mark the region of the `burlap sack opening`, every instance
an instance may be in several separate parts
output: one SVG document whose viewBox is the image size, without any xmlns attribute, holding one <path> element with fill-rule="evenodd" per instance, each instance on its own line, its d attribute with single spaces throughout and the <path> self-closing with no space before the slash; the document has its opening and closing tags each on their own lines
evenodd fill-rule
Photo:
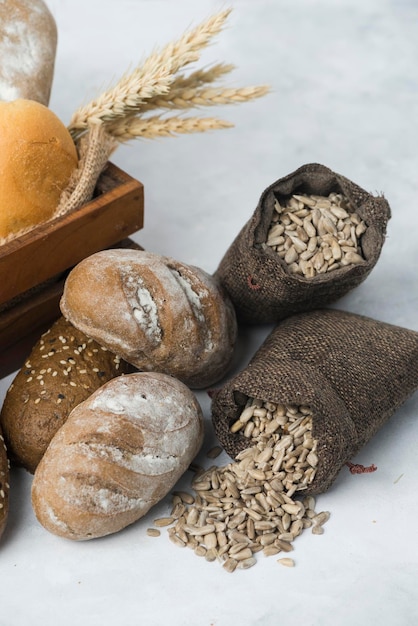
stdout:
<svg viewBox="0 0 418 626">
<path fill-rule="evenodd" d="M 418 387 L 418 332 L 413 331 L 358 315 L 335 310 L 319 310 L 290 317 L 282 322 L 272 331 L 246 368 L 229 381 L 214 395 L 212 405 L 212 419 L 216 435 L 232 459 L 242 450 L 251 446 L 251 440 L 239 433 L 231 434 L 230 427 L 239 417 L 249 397 L 286 405 L 304 405 L 312 408 L 313 436 L 318 442 L 317 454 L 319 461 L 315 478 L 303 494 L 318 494 L 328 489 L 341 469 L 370 439 Z"/>
<path fill-rule="evenodd" d="M 248 323 L 274 323 L 292 314 L 326 306 L 335 301 L 365 280 L 377 262 L 385 239 L 387 223 L 390 217 L 390 208 L 385 198 L 373 196 L 346 178 L 319 164 L 307 164 L 275 182 L 264 191 L 251 218 L 243 227 L 223 257 L 215 273 L 226 288 L 235 306 L 239 320 Z M 286 264 L 275 251 L 265 245 L 276 199 L 280 200 L 294 194 L 306 194 L 327 195 L 332 192 L 342 193 L 351 201 L 360 217 L 365 221 L 368 228 L 361 238 L 362 253 L 366 261 L 358 265 L 351 265 L 309 278 L 290 273 Z"/>
</svg>

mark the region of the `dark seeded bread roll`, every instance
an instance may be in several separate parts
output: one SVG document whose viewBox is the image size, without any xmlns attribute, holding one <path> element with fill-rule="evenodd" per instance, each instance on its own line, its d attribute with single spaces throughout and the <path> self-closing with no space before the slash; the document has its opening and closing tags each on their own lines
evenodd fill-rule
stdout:
<svg viewBox="0 0 418 626">
<path fill-rule="evenodd" d="M 9 476 L 9 464 L 7 456 L 6 448 L 3 437 L 0 429 L 0 539 L 7 523 L 8 511 Z"/>
<path fill-rule="evenodd" d="M 98 344 L 61 317 L 39 340 L 8 390 L 0 416 L 0 422 L 10 457 L 13 463 L 20 465 L 33 473 L 53 436 L 66 420 L 71 410 L 109 380 L 121 374 L 133 372 L 134 368 Z"/>
</svg>

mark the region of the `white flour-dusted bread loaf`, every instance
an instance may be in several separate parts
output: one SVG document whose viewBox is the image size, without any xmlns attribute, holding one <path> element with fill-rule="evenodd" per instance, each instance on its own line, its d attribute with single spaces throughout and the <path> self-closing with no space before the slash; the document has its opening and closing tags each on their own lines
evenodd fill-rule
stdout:
<svg viewBox="0 0 418 626">
<path fill-rule="evenodd" d="M 96 341 L 139 369 L 149 371 L 160 371 L 174 376 L 192 388 L 204 388 L 220 380 L 227 372 L 230 366 L 237 333 L 237 326 L 234 308 L 217 280 L 199 268 L 187 265 L 173 259 L 138 250 L 107 250 L 92 255 L 77 265 L 67 278 L 61 303 L 62 314 L 74 325 Z"/>
<path fill-rule="evenodd" d="M 35 100 L 48 106 L 53 78 L 57 43 L 57 28 L 54 18 L 43 0 L 1 0 L 0 5 L 0 100 L 10 101 L 20 98 Z"/>
<path fill-rule="evenodd" d="M 200 448 L 203 436 L 203 423 L 201 409 L 192 392 L 178 380 L 162 374 L 136 373 L 118 377 L 107 383 L 74 409 L 66 422 L 54 437 L 36 470 L 32 486 L 32 503 L 37 518 L 45 528 L 55 534 L 74 540 L 86 540 L 114 533 L 135 522 L 168 493 L 188 467 Z"/>
</svg>

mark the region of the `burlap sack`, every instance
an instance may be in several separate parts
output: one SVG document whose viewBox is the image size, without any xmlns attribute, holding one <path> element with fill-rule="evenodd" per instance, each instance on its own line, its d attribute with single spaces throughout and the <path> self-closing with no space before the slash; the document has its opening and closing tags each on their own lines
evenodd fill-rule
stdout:
<svg viewBox="0 0 418 626">
<path fill-rule="evenodd" d="M 239 433 L 231 434 L 230 427 L 238 418 L 249 397 L 286 405 L 306 405 L 312 409 L 313 436 L 318 442 L 317 454 L 319 460 L 315 478 L 304 494 L 318 494 L 328 489 L 345 463 L 353 457 L 400 406 L 418 387 L 418 332 L 413 331 L 357 315 L 336 310 L 319 310 L 290 317 L 278 324 L 254 356 L 249 365 L 213 395 L 212 418 L 216 434 L 228 454 L 233 458 L 244 449 L 250 447 L 250 440 Z"/>
<path fill-rule="evenodd" d="M 93 125 L 87 134 L 80 139 L 77 146 L 79 155 L 79 162 L 78 167 L 74 172 L 67 187 L 61 195 L 60 202 L 53 216 L 54 219 L 76 210 L 91 200 L 97 181 L 107 162 L 110 155 L 117 145 L 115 140 L 111 136 L 107 134 L 102 125 Z"/>
<path fill-rule="evenodd" d="M 308 164 L 275 182 L 264 191 L 252 216 L 234 240 L 221 261 L 215 273 L 221 281 L 231 297 L 240 320 L 247 323 L 274 323 L 292 314 L 326 306 L 339 298 L 361 283 L 369 274 L 379 258 L 385 237 L 387 223 L 390 217 L 390 208 L 384 197 L 374 197 L 349 180 L 320 164 Z M 328 195 L 332 192 L 342 193 L 350 199 L 358 214 L 369 226 L 360 241 L 365 262 L 359 265 L 351 265 L 309 278 L 289 273 L 287 265 L 273 249 L 264 246 L 274 210 L 275 199 L 282 200 L 294 193 L 305 194 Z"/>
</svg>

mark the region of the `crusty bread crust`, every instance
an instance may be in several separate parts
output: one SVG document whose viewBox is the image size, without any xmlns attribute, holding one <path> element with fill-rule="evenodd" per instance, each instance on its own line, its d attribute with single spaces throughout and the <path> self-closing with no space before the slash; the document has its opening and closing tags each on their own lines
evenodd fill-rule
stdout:
<svg viewBox="0 0 418 626">
<path fill-rule="evenodd" d="M 0 4 L 0 56 L 1 60 L 0 73 L 0 99 L 7 101 L 23 98 L 37 101 L 47 106 L 49 102 L 51 88 L 53 79 L 57 41 L 57 27 L 53 16 L 43 0 L 3 0 Z"/>
<path fill-rule="evenodd" d="M 32 504 L 38 520 L 49 532 L 74 540 L 84 540 L 104 536 L 118 531 L 137 520 L 167 494 L 187 468 L 201 446 L 203 434 L 203 422 L 200 406 L 191 391 L 179 381 L 166 375 L 141 372 L 118 377 L 107 383 L 72 411 L 67 421 L 53 438 L 35 473 L 32 488 Z"/>
<path fill-rule="evenodd" d="M 219 284 L 214 278 L 199 268 L 187 265 L 176 260 L 143 251 L 131 250 L 106 250 L 90 256 L 75 267 L 67 278 L 61 303 L 62 314 L 79 329 L 141 370 L 158 371 L 172 375 L 192 388 L 204 388 L 221 379 L 230 367 L 237 331 L 235 312 L 228 298 Z"/>
<path fill-rule="evenodd" d="M 0 193 L 0 239 L 4 239 L 46 221 L 52 217 L 58 205 L 62 191 L 67 187 L 71 176 L 79 163 L 76 148 L 68 130 L 58 117 L 47 107 L 37 102 L 23 99 L 19 99 L 11 102 L 0 102 L 0 176 L 1 180 Z"/>
</svg>

